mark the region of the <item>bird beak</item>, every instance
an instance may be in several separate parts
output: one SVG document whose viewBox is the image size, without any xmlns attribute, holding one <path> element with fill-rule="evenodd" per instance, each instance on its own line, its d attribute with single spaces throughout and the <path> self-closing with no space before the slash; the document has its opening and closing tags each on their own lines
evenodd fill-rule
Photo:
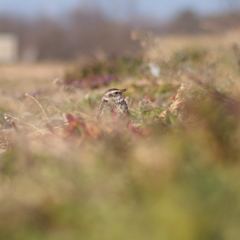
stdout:
<svg viewBox="0 0 240 240">
<path fill-rule="evenodd" d="M 122 93 L 126 92 L 128 90 L 126 89 L 122 89 L 121 92 Z"/>
</svg>

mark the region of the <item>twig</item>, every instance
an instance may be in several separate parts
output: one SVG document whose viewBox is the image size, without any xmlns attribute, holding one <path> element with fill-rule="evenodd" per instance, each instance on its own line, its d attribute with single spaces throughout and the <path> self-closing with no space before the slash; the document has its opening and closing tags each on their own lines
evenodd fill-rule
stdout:
<svg viewBox="0 0 240 240">
<path fill-rule="evenodd" d="M 49 118 L 48 117 L 45 111 L 42 106 L 36 98 L 35 98 L 31 95 L 27 93 L 26 92 L 25 96 L 31 98 L 39 107 L 42 111 L 45 117 L 48 124 L 50 124 Z"/>
<path fill-rule="evenodd" d="M 34 125 L 27 122 L 25 122 L 19 119 L 8 114 L 6 115 L 11 118 L 21 122 L 25 124 L 30 126 L 36 130 L 37 130 L 37 132 L 41 133 L 43 135 L 45 134 L 39 129 L 35 126 Z"/>
</svg>

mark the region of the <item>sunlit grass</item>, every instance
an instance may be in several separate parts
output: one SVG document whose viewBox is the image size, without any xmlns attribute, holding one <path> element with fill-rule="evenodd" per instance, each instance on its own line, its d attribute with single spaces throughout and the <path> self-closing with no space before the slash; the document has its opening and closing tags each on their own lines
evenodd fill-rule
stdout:
<svg viewBox="0 0 240 240">
<path fill-rule="evenodd" d="M 91 84 L 81 87 L 61 82 L 53 84 L 57 72 L 51 71 L 40 79 L 41 72 L 36 73 L 37 81 L 28 88 L 24 83 L 28 69 L 20 79 L 14 75 L 3 87 L 0 106 L 1 139 L 0 182 L 0 230 L 2 239 L 151 239 L 176 240 L 209 239 L 238 240 L 240 235 L 239 224 L 240 198 L 239 189 L 240 131 L 239 90 L 239 73 L 237 69 L 237 60 L 230 45 L 221 45 L 217 48 L 208 42 L 200 41 L 199 46 L 191 48 L 177 43 L 178 49 L 172 48 L 171 54 L 164 53 L 166 58 L 148 59 L 152 52 L 151 47 L 146 53 L 141 63 L 128 73 L 121 64 L 120 79 L 91 89 Z M 95 117 L 101 95 L 107 88 L 129 88 L 125 95 L 131 113 L 130 120 L 111 119 L 106 122 L 99 122 Z M 152 77 L 145 66 L 152 59 L 162 70 L 159 78 Z M 162 46 L 156 46 L 156 53 L 162 54 Z M 117 69 L 119 61 L 110 63 Z"/>
</svg>

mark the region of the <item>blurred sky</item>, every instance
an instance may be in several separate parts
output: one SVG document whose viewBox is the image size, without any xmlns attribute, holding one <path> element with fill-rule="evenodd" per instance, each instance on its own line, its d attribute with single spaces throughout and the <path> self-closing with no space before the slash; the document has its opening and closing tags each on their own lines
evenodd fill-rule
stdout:
<svg viewBox="0 0 240 240">
<path fill-rule="evenodd" d="M 113 18 L 124 19 L 133 16 L 153 17 L 162 20 L 171 18 L 177 13 L 185 9 L 191 9 L 199 13 L 207 15 L 225 10 L 231 6 L 233 8 L 240 5 L 238 0 L 0 0 L 0 15 L 23 15 L 27 17 L 35 17 L 47 15 L 48 16 L 58 17 L 68 12 L 77 7 L 84 8 L 96 8 L 103 11 Z"/>
</svg>

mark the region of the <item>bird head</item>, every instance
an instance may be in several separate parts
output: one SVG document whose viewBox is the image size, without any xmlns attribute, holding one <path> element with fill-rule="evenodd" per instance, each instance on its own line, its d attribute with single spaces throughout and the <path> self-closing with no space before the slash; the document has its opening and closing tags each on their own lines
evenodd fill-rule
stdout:
<svg viewBox="0 0 240 240">
<path fill-rule="evenodd" d="M 123 93 L 127 91 L 127 89 L 118 89 L 112 88 L 114 89 L 110 89 L 105 92 L 102 97 L 102 101 L 108 102 L 110 101 L 114 101 L 114 102 L 119 100 L 123 98 L 122 95 Z"/>
</svg>

